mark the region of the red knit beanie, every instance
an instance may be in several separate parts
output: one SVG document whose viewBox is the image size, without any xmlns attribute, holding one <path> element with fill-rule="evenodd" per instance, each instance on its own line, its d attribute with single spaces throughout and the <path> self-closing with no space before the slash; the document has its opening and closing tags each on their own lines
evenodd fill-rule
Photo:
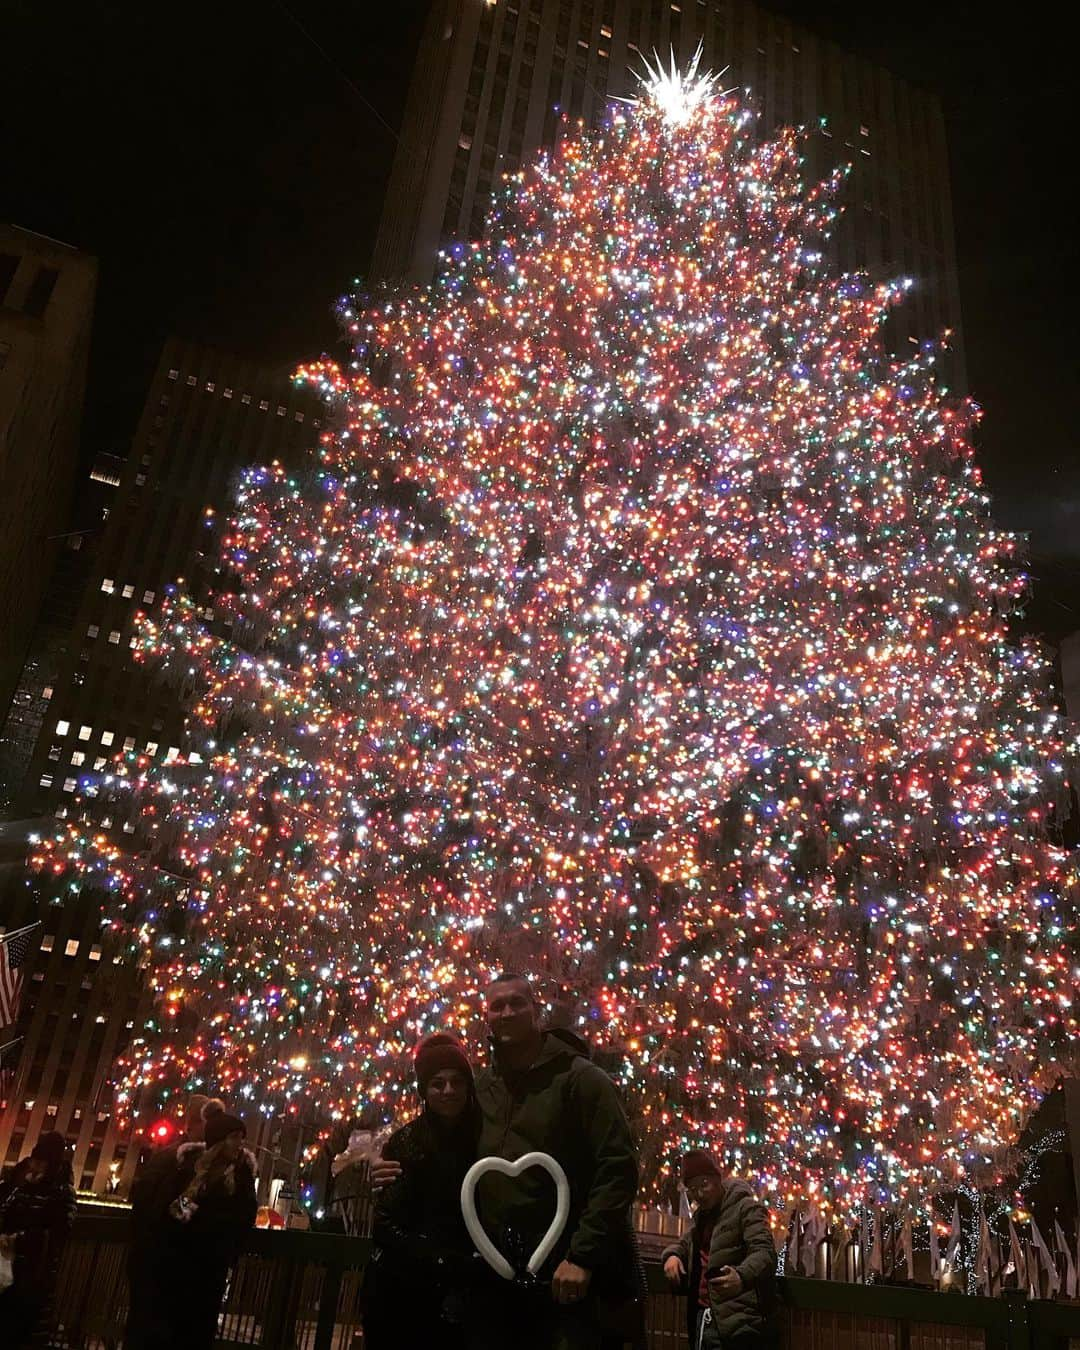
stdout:
<svg viewBox="0 0 1080 1350">
<path fill-rule="evenodd" d="M 722 1170 L 711 1153 L 702 1149 L 695 1149 L 687 1152 L 682 1159 L 682 1185 L 687 1186 L 700 1177 L 709 1176 L 722 1177 Z"/>
<path fill-rule="evenodd" d="M 421 1094 L 425 1093 L 431 1078 L 442 1070 L 455 1069 L 463 1073 L 471 1084 L 473 1077 L 471 1066 L 460 1042 L 453 1036 L 447 1033 L 431 1033 L 420 1042 L 415 1055 L 415 1069 L 417 1081 Z"/>
</svg>

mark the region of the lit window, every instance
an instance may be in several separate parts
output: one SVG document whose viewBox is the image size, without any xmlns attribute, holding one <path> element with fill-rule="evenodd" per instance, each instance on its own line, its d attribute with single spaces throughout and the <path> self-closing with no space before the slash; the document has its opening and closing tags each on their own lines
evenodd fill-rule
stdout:
<svg viewBox="0 0 1080 1350">
<path fill-rule="evenodd" d="M 269 404 L 268 400 L 260 400 L 259 405 L 259 409 L 262 411 L 267 411 L 269 408 Z"/>
<path fill-rule="evenodd" d="M 178 378 L 179 372 L 177 369 L 170 369 L 168 373 L 168 378 L 170 381 L 174 381 Z"/>
<path fill-rule="evenodd" d="M 606 38 L 610 39 L 612 35 L 612 31 L 609 27 L 601 26 L 600 32 Z"/>
<path fill-rule="evenodd" d="M 154 603 L 155 597 L 155 591 L 151 590 L 145 590 L 143 594 L 143 603 L 150 604 Z"/>
<path fill-rule="evenodd" d="M 152 757 L 156 755 L 159 747 L 159 743 L 155 741 L 148 741 L 146 744 L 146 754 Z"/>
<path fill-rule="evenodd" d="M 138 486 L 146 485 L 147 477 L 145 473 L 140 472 L 136 474 L 135 483 Z"/>
<path fill-rule="evenodd" d="M 97 637 L 99 634 L 99 626 L 95 624 L 89 624 L 87 630 L 87 637 L 92 639 Z"/>
<path fill-rule="evenodd" d="M 122 598 L 131 598 L 134 591 L 134 586 L 131 584 L 125 584 L 122 589 Z"/>
<path fill-rule="evenodd" d="M 242 395 L 241 400 L 242 403 L 248 405 L 252 402 L 251 395 L 246 393 Z"/>
<path fill-rule="evenodd" d="M 462 133 L 459 137 L 458 145 L 460 149 L 467 151 L 471 149 L 472 145 L 472 136 L 466 133 Z"/>
<path fill-rule="evenodd" d="M 41 693 L 42 699 L 46 701 L 50 700 L 54 691 L 52 686 L 45 686 Z"/>
<path fill-rule="evenodd" d="M 39 782 L 39 786 L 45 788 L 51 788 L 53 781 L 53 774 L 46 773 L 41 775 Z"/>
<path fill-rule="evenodd" d="M 114 732 L 110 730 L 106 730 L 102 732 L 101 739 L 101 743 L 106 746 L 112 746 L 114 739 Z"/>
<path fill-rule="evenodd" d="M 110 815 L 106 814 L 101 819 L 100 823 L 102 828 L 107 829 L 111 827 L 112 823 L 112 819 Z"/>
<path fill-rule="evenodd" d="M 78 735 L 79 740 L 83 741 L 87 741 L 90 739 L 92 732 L 92 727 L 84 724 L 80 728 Z"/>
<path fill-rule="evenodd" d="M 56 734 L 62 736 L 66 736 L 70 729 L 70 721 L 61 719 L 56 723 Z"/>
<path fill-rule="evenodd" d="M 277 416 L 284 417 L 287 411 L 285 407 L 281 405 L 278 405 L 276 411 Z"/>
<path fill-rule="evenodd" d="M 109 578 L 103 578 L 101 585 L 101 591 L 104 593 L 110 594 L 114 593 L 115 587 L 114 580 Z"/>
<path fill-rule="evenodd" d="M 211 393 L 215 392 L 216 386 L 214 382 L 207 382 L 205 387 L 206 391 Z"/>
<path fill-rule="evenodd" d="M 226 387 L 223 391 L 223 397 L 230 400 L 233 396 L 233 389 Z"/>
<path fill-rule="evenodd" d="M 860 125 L 860 134 L 865 137 L 868 137 L 870 133 L 868 128 L 864 125 Z"/>
<path fill-rule="evenodd" d="M 133 834 L 135 831 L 135 826 L 129 821 L 125 821 L 123 825 L 123 831 L 128 834 Z M 119 964 L 118 958 L 114 963 Z"/>
<path fill-rule="evenodd" d="M 99 772 L 105 768 L 108 762 L 106 757 L 102 756 L 99 756 L 95 758 L 93 766 L 95 772 Z"/>
<path fill-rule="evenodd" d="M 78 954 L 80 942 L 76 939 L 68 939 L 65 948 L 65 956 L 74 956 Z"/>
<path fill-rule="evenodd" d="M 50 747 L 48 754 L 48 759 L 54 762 L 59 761 L 61 754 L 61 747 L 58 743 Z"/>
<path fill-rule="evenodd" d="M 76 785 L 76 778 L 72 777 L 67 777 L 63 785 L 63 791 L 66 793 L 70 793 L 74 792 Z"/>
<path fill-rule="evenodd" d="M 118 645 L 120 640 L 120 634 L 119 630 L 111 630 L 108 638 L 108 642 L 114 645 Z"/>
<path fill-rule="evenodd" d="M 76 751 L 72 753 L 71 760 L 71 764 L 74 766 L 79 767 L 83 765 L 86 757 L 84 751 Z"/>
<path fill-rule="evenodd" d="M 189 387 L 194 387 L 197 382 L 195 375 L 189 375 L 186 382 Z"/>
<path fill-rule="evenodd" d="M 179 748 L 177 747 L 170 746 L 167 751 L 165 763 L 173 763 L 179 757 Z"/>
<path fill-rule="evenodd" d="M 304 419 L 304 414 L 301 412 L 294 412 L 294 421 L 298 423 L 303 423 Z"/>
<path fill-rule="evenodd" d="M 129 648 L 133 650 L 137 647 L 137 636 L 133 634 L 129 640 Z"/>
<path fill-rule="evenodd" d="M 123 745 L 123 749 L 126 753 L 132 751 L 134 747 L 134 737 L 129 736 L 125 738 Z"/>
</svg>

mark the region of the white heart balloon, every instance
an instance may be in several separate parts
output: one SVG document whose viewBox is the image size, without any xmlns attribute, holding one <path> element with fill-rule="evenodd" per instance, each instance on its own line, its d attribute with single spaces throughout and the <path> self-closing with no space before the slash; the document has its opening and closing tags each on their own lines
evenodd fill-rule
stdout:
<svg viewBox="0 0 1080 1350">
<path fill-rule="evenodd" d="M 527 1263 L 527 1271 L 535 1276 L 543 1266 L 564 1230 L 569 1212 L 570 1198 L 568 1179 L 561 1165 L 549 1153 L 529 1152 L 513 1162 L 497 1157 L 481 1158 L 469 1168 L 462 1183 L 461 1204 L 464 1221 L 477 1250 L 503 1279 L 512 1280 L 516 1273 L 507 1259 L 494 1245 L 483 1227 L 477 1214 L 475 1192 L 479 1181 L 487 1172 L 496 1172 L 514 1178 L 533 1167 L 540 1167 L 549 1173 L 555 1183 L 557 1199 L 555 1215 L 549 1227 Z"/>
</svg>

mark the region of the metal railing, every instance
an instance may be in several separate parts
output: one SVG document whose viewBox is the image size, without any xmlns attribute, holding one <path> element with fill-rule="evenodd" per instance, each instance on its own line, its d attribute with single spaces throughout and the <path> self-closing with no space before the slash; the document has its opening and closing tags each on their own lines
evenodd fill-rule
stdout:
<svg viewBox="0 0 1080 1350">
<path fill-rule="evenodd" d="M 782 1343 L 791 1350 L 1080 1350 L 1080 1303 L 1030 1302 L 1015 1296 L 991 1299 L 884 1285 L 856 1285 L 789 1277 L 780 1281 Z M 361 1281 L 369 1240 L 306 1232 L 254 1230 L 231 1278 L 220 1325 L 220 1350 L 362 1350 Z M 54 1328 L 49 1344 L 57 1350 L 120 1350 L 127 1313 L 127 1221 L 125 1215 L 79 1215 L 63 1257 L 55 1304 Z M 668 1292 L 658 1263 L 648 1262 L 648 1350 L 686 1350 L 685 1303 Z"/>
</svg>

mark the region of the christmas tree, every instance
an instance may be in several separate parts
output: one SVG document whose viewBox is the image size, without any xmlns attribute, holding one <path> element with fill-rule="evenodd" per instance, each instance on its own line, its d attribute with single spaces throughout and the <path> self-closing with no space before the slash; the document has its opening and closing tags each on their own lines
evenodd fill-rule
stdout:
<svg viewBox="0 0 1080 1350">
<path fill-rule="evenodd" d="M 339 1117 L 364 1106 L 390 1120 L 412 1109 L 408 1053 L 423 1032 L 443 1026 L 482 1044 L 477 995 L 494 969 L 523 966 L 619 1072 L 638 1127 L 649 1186 L 664 1188 L 679 1148 L 706 1143 L 784 1206 L 806 1198 L 827 1211 L 953 1184 L 993 1160 L 1058 1071 L 1075 1031 L 1076 867 L 1059 839 L 1067 749 L 1038 651 L 1010 645 L 1006 621 L 1025 589 L 1014 537 L 993 527 L 969 439 L 977 408 L 942 389 L 933 341 L 893 358 L 881 328 L 906 287 L 830 273 L 824 254 L 844 173 L 807 189 L 797 131 L 761 140 L 748 109 L 705 77 L 654 72 L 643 97 L 595 134 L 575 133 L 504 189 L 481 241 L 452 250 L 434 287 L 341 307 L 353 357 L 300 372 L 337 401 L 337 423 L 302 473 L 274 464 L 246 473 L 221 548 L 211 601 L 180 587 L 144 631 L 143 654 L 185 689 L 189 744 L 174 764 L 122 755 L 93 791 L 107 802 L 110 830 L 75 812 L 35 854 L 54 888 L 100 887 L 105 928 L 145 960 L 157 1010 L 118 1067 L 118 1102 L 137 1117 L 196 1084 L 269 1113 L 306 1098 Z"/>
</svg>

